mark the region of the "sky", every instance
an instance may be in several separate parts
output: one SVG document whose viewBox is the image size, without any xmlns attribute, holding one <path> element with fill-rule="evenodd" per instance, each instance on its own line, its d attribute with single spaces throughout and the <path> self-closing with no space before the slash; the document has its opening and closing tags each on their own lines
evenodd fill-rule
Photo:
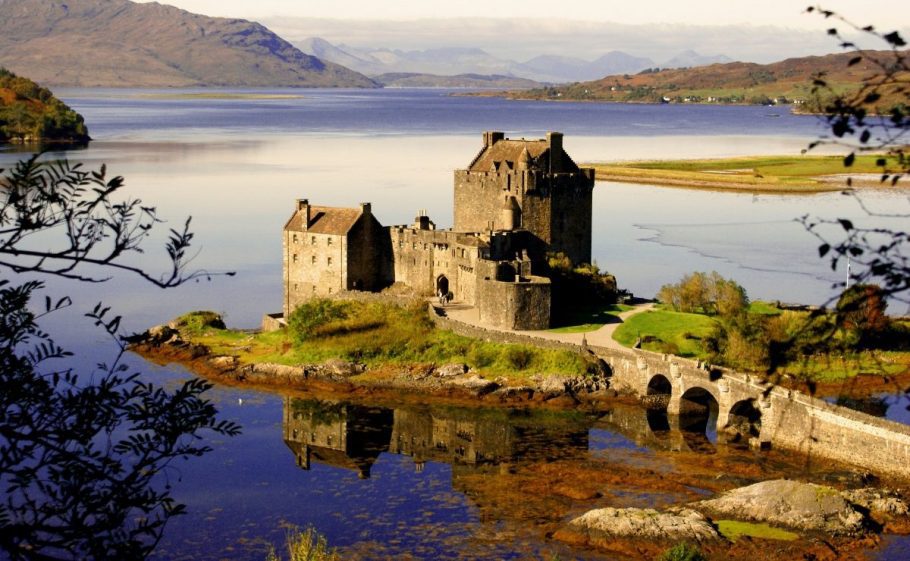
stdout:
<svg viewBox="0 0 910 561">
<path fill-rule="evenodd" d="M 622 0 L 463 0 L 443 3 L 431 0 L 162 0 L 158 1 L 209 16 L 236 17 L 259 21 L 294 44 L 310 37 L 321 37 L 333 43 L 361 47 L 419 50 L 443 47 L 477 47 L 503 58 L 521 61 L 543 54 L 555 54 L 592 59 L 615 49 L 660 62 L 690 48 L 708 56 L 722 54 L 738 60 L 766 63 L 789 57 L 838 52 L 838 46 L 824 31 L 836 22 L 804 11 L 813 0 L 651 0 L 647 2 Z M 898 0 L 825 0 L 822 5 L 864 25 L 872 24 L 886 31 L 897 29 L 910 36 L 910 2 Z"/>
<path fill-rule="evenodd" d="M 819 19 L 803 14 L 806 6 L 815 3 L 810 0 L 652 0 L 645 2 L 606 0 L 496 0 L 461 0 L 443 3 L 433 0 L 311 0 L 304 2 L 297 0 L 168 0 L 163 2 L 194 12 L 214 16 L 241 17 L 249 19 L 268 19 L 276 17 L 293 17 L 347 19 L 403 20 L 429 18 L 495 18 L 534 17 L 633 24 L 652 24 L 656 23 L 726 25 L 738 24 L 775 25 L 817 30 Z M 910 3 L 900 0 L 823 0 L 823 7 L 854 17 L 865 17 L 871 14 L 888 14 L 886 23 L 910 23 Z"/>
</svg>

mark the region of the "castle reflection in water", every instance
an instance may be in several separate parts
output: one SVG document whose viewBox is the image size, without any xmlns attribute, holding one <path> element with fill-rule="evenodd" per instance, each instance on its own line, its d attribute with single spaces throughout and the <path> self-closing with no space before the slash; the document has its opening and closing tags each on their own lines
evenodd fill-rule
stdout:
<svg viewBox="0 0 910 561">
<path fill-rule="evenodd" d="M 312 462 L 353 470 L 362 478 L 368 478 L 372 466 L 383 452 L 409 456 L 414 459 L 415 470 L 421 471 L 427 461 L 451 464 L 456 467 L 507 466 L 512 463 L 546 461 L 584 456 L 588 451 L 589 419 L 562 418 L 558 423 L 547 423 L 527 412 L 499 409 L 482 410 L 440 406 L 411 406 L 392 409 L 330 400 L 304 399 L 285 397 L 284 402 L 284 439 L 302 469 L 309 469 Z"/>
</svg>

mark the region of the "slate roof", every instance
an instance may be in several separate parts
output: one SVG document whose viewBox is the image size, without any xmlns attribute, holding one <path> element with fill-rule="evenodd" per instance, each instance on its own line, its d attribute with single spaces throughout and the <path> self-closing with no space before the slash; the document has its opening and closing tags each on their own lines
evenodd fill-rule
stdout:
<svg viewBox="0 0 910 561">
<path fill-rule="evenodd" d="M 308 233 L 339 235 L 346 235 L 356 223 L 362 213 L 362 208 L 342 208 L 318 206 L 310 206 L 310 221 Z M 285 226 L 285 230 L 296 231 L 304 231 L 303 224 L 305 213 L 298 210 Z"/>
<path fill-rule="evenodd" d="M 476 172 L 507 171 L 514 170 L 526 149 L 530 167 L 537 167 L 544 170 L 548 166 L 549 154 L 549 146 L 547 140 L 504 139 L 496 142 L 491 146 L 485 148 L 471 164 L 468 170 Z M 572 159 L 563 150 L 561 172 L 573 172 L 579 170 Z"/>
</svg>

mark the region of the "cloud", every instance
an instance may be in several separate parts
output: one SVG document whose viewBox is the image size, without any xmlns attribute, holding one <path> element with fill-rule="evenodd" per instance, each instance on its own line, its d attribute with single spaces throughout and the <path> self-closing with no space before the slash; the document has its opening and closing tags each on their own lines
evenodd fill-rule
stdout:
<svg viewBox="0 0 910 561">
<path fill-rule="evenodd" d="M 482 18 L 420 19 L 407 21 L 326 19 L 320 18 L 283 18 L 265 18 L 261 22 L 292 42 L 298 42 L 309 37 L 321 37 L 333 43 L 362 47 L 413 50 L 446 47 L 479 47 L 498 57 L 523 61 L 542 54 L 555 54 L 579 57 L 592 60 L 609 51 L 618 50 L 638 56 L 647 56 L 658 62 L 664 61 L 687 49 L 692 49 L 706 55 L 723 54 L 738 60 L 765 63 L 790 57 L 825 54 L 840 51 L 838 44 L 822 31 L 751 25 L 716 26 L 673 24 L 637 25 L 557 19 L 504 19 Z"/>
</svg>

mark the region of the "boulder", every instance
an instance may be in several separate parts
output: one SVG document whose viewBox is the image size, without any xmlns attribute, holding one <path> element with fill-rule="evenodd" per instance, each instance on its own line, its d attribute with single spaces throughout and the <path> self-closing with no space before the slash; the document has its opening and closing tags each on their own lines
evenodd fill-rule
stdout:
<svg viewBox="0 0 910 561">
<path fill-rule="evenodd" d="M 158 345 L 166 343 L 173 344 L 172 341 L 181 341 L 179 333 L 177 330 L 167 325 L 158 325 L 149 329 L 146 333 L 144 339 L 145 342 Z"/>
<path fill-rule="evenodd" d="M 702 514 L 690 509 L 679 509 L 674 512 L 662 512 L 652 509 L 624 508 L 600 508 L 588 512 L 570 521 L 564 530 L 573 533 L 583 535 L 590 544 L 607 543 L 614 539 L 633 539 L 637 540 L 671 542 L 687 541 L 700 543 L 721 540 L 718 532 Z"/>
<path fill-rule="evenodd" d="M 439 377 L 445 378 L 457 376 L 464 374 L 468 371 L 467 365 L 460 363 L 458 364 L 450 364 L 440 367 L 435 371 L 435 375 Z"/>
<path fill-rule="evenodd" d="M 212 357 L 209 362 L 212 366 L 220 370 L 230 370 L 234 369 L 238 365 L 238 361 L 237 357 L 231 356 L 223 355 L 221 356 Z"/>
<path fill-rule="evenodd" d="M 695 504 L 712 512 L 735 519 L 762 522 L 807 531 L 816 531 L 837 535 L 855 535 L 863 532 L 867 522 L 866 517 L 851 504 L 836 490 L 830 487 L 788 480 L 771 480 L 732 490 L 714 499 L 699 502 Z"/>
<path fill-rule="evenodd" d="M 500 387 L 497 383 L 483 378 L 476 374 L 465 377 L 456 377 L 448 380 L 448 386 L 467 390 L 471 393 L 478 396 L 482 396 L 494 391 Z"/>
<path fill-rule="evenodd" d="M 853 504 L 868 510 L 871 514 L 877 518 L 883 517 L 888 518 L 895 516 L 906 516 L 910 511 L 907 504 L 896 492 L 884 489 L 868 488 L 864 488 L 841 492 L 841 495 L 848 501 Z"/>
<path fill-rule="evenodd" d="M 364 372 L 363 366 L 358 364 L 340 359 L 329 359 L 324 363 L 324 367 L 328 374 L 345 378 L 357 375 Z"/>
</svg>

